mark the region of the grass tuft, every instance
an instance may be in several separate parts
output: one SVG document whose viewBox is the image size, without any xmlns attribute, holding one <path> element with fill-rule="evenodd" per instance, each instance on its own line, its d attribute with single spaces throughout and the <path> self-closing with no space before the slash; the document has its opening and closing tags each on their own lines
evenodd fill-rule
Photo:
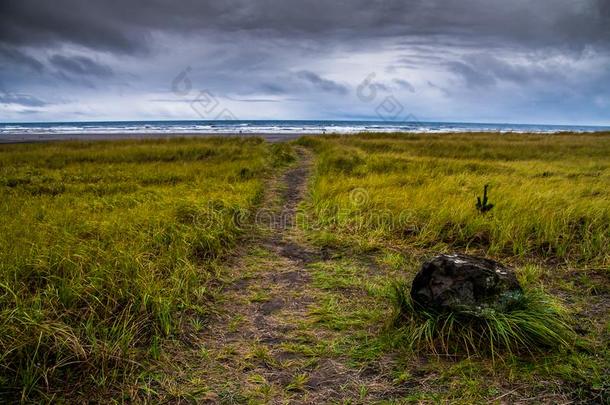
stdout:
<svg viewBox="0 0 610 405">
<path fill-rule="evenodd" d="M 520 354 L 532 354 L 552 350 L 567 350 L 574 346 L 576 336 L 572 328 L 569 316 L 564 308 L 553 298 L 539 289 L 525 290 L 517 304 L 507 312 L 501 312 L 490 308 L 475 312 L 465 311 L 443 313 L 424 309 L 414 304 L 409 294 L 410 286 L 405 282 L 397 282 L 392 285 L 392 297 L 395 311 L 394 324 L 411 350 L 427 350 L 437 355 L 490 355 L 495 358 L 499 353 Z"/>
</svg>

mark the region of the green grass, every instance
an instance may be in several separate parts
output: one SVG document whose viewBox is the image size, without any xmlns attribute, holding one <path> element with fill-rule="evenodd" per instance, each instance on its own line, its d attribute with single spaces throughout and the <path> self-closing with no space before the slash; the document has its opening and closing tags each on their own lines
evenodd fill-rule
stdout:
<svg viewBox="0 0 610 405">
<path fill-rule="evenodd" d="M 75 142 L 0 146 L 0 401 L 114 400 L 262 402 L 315 397 L 313 386 L 325 381 L 328 364 L 339 364 L 346 377 L 331 388 L 344 398 L 351 396 L 365 402 L 383 391 L 391 400 L 477 403 L 528 400 L 536 402 L 601 401 L 608 397 L 610 357 L 608 318 L 610 243 L 610 135 L 456 134 L 434 135 L 365 134 L 354 136 L 303 137 L 298 143 L 314 151 L 314 167 L 307 196 L 298 209 L 303 228 L 283 231 L 309 251 L 314 261 L 302 264 L 307 279 L 298 287 L 302 303 L 296 309 L 287 304 L 277 314 L 279 335 L 289 338 L 275 343 L 249 341 L 244 331 L 268 327 L 236 310 L 241 305 L 257 308 L 281 294 L 273 277 L 256 278 L 259 272 L 285 271 L 286 259 L 265 244 L 240 249 L 239 260 L 226 261 L 248 232 L 253 212 L 264 203 L 266 210 L 281 205 L 283 179 L 277 176 L 294 157 L 290 144 L 271 145 L 256 139 L 183 139 L 147 141 Z M 424 260 L 437 253 L 456 251 L 488 256 L 513 266 L 525 292 L 520 306 L 507 313 L 447 314 L 415 311 L 408 296 L 409 283 Z M 492 210 L 480 214 L 475 204 L 487 183 Z M 245 341 L 215 341 L 215 331 L 240 336 Z M 211 314 L 235 311 L 213 323 Z M 236 289 L 221 290 L 232 281 Z"/>
<path fill-rule="evenodd" d="M 326 292 L 314 312 L 318 324 L 338 334 L 334 341 L 326 343 L 339 356 L 348 356 L 357 369 L 385 366 L 410 389 L 401 397 L 406 402 L 511 402 L 526 398 L 542 401 L 604 402 L 608 400 L 610 359 L 607 315 L 610 250 L 610 134 L 454 134 L 432 135 L 402 134 L 364 134 L 352 136 L 305 137 L 297 142 L 316 151 L 315 167 L 305 211 L 307 218 L 305 231 L 309 240 L 330 253 L 331 261 L 314 265 L 314 282 Z M 437 253 L 462 252 L 493 258 L 512 266 L 525 291 L 519 307 L 507 313 L 488 311 L 478 314 L 441 314 L 413 309 L 409 296 L 410 282 L 424 260 Z M 490 185 L 488 196 L 493 208 L 483 214 L 476 208 L 477 196 L 482 196 L 485 183 Z"/>
<path fill-rule="evenodd" d="M 184 313 L 205 317 L 213 304 L 214 286 L 222 257 L 234 247 L 248 216 L 260 201 L 265 181 L 276 167 L 292 159 L 289 145 L 269 145 L 258 139 L 239 140 L 219 139 L 177 139 L 172 141 L 68 142 L 45 144 L 0 146 L 0 396 L 25 399 L 41 396 L 50 398 L 57 391 L 69 397 L 69 390 L 104 390 L 132 377 L 140 370 L 148 355 L 158 357 L 160 340 L 171 336 L 180 326 Z"/>
<path fill-rule="evenodd" d="M 437 250 L 464 249 L 478 250 L 493 256 L 531 258 L 583 265 L 609 266 L 610 261 L 610 137 L 606 134 L 583 135 L 444 134 L 440 135 L 374 135 L 311 137 L 302 139 L 300 143 L 314 148 L 318 154 L 310 208 L 312 215 L 311 227 L 323 231 L 318 233 L 320 243 L 328 245 L 356 245 L 363 249 L 391 244 L 398 247 Z M 481 195 L 485 184 L 490 184 L 489 197 L 495 208 L 482 215 L 476 208 L 476 197 Z"/>
</svg>

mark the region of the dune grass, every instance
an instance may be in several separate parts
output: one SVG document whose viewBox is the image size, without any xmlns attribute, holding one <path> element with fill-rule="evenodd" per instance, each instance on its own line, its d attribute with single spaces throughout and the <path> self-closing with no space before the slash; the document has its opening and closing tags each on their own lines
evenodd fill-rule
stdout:
<svg viewBox="0 0 610 405">
<path fill-rule="evenodd" d="M 313 214 L 312 227 L 323 231 L 318 234 L 321 243 L 336 244 L 356 244 L 364 248 L 390 244 L 397 246 L 438 250 L 463 249 L 478 250 L 493 256 L 535 258 L 563 263 L 609 266 L 610 259 L 610 136 L 606 134 L 517 135 L 513 134 L 371 135 L 304 138 L 301 143 L 316 148 L 318 159 L 312 190 L 311 210 Z M 482 196 L 485 184 L 489 184 L 489 202 L 495 205 L 489 212 L 483 213 L 476 209 L 477 196 Z"/>
<path fill-rule="evenodd" d="M 213 305 L 213 287 L 219 260 L 234 247 L 242 225 L 261 198 L 265 180 L 274 168 L 292 159 L 289 145 L 269 145 L 258 139 L 176 139 L 169 141 L 72 142 L 0 146 L 0 395 L 10 398 L 30 398 L 60 390 L 63 396 L 69 396 L 67 390 L 107 388 L 139 371 L 144 357 L 158 355 L 160 341 L 175 332 L 185 312 L 204 319 Z"/>
<path fill-rule="evenodd" d="M 248 402 L 239 392 L 262 389 L 259 383 L 239 388 L 240 380 L 227 381 L 226 366 L 240 375 L 252 372 L 252 363 L 262 362 L 266 374 L 277 376 L 278 366 L 298 370 L 286 380 L 270 379 L 264 385 L 268 402 L 280 388 L 296 398 L 312 391 L 308 379 L 320 364 L 345 363 L 345 372 L 362 377 L 373 372 L 374 385 L 382 384 L 405 402 L 494 402 L 539 396 L 539 402 L 568 399 L 598 401 L 607 397 L 610 325 L 607 318 L 610 229 L 610 134 L 519 135 L 515 134 L 365 134 L 354 136 L 305 137 L 297 142 L 316 152 L 308 194 L 298 211 L 300 228 L 289 230 L 305 241 L 313 263 L 302 263 L 312 280 L 298 287 L 307 292 L 302 322 L 295 322 L 294 339 L 276 345 L 256 342 L 243 354 L 229 342 L 219 342 L 217 349 L 198 345 L 195 336 L 208 328 L 210 314 L 230 308 L 219 288 L 236 276 L 237 282 L 274 263 L 265 247 L 251 246 L 241 267 L 225 260 L 239 243 L 273 176 L 294 158 L 291 144 L 270 145 L 257 139 L 190 139 L 102 142 L 72 142 L 0 146 L 0 400 L 42 401 L 84 399 L 197 401 L 207 399 Z M 414 310 L 409 298 L 409 282 L 425 258 L 438 253 L 456 251 L 485 255 L 513 265 L 525 292 L 520 306 L 510 313 L 442 314 Z M 273 278 L 234 293 L 248 301 L 264 303 L 275 298 Z M 222 384 L 216 397 L 207 397 L 212 373 Z M 283 362 L 274 357 L 279 349 L 303 355 Z M 226 325 L 227 333 L 237 333 L 244 320 L 237 317 Z M 487 183 L 490 209 L 476 209 Z M 265 195 L 279 205 L 283 196 L 277 191 Z M 278 312 L 291 319 L 296 314 L 287 307 Z M 361 385 L 361 399 L 366 398 L 369 386 Z M 282 272 L 286 260 L 277 260 L 277 271 Z"/>
<path fill-rule="evenodd" d="M 610 263 L 610 133 L 591 134 L 363 134 L 352 136 L 303 137 L 299 143 L 317 152 L 304 223 L 309 239 L 332 257 L 366 258 L 358 271 L 345 275 L 336 285 L 350 284 L 342 305 L 322 312 L 337 327 L 357 322 L 345 350 L 361 368 L 395 355 L 400 359 L 395 372 L 419 387 L 406 402 L 481 402 L 512 397 L 516 387 L 497 395 L 487 387 L 520 386 L 545 403 L 544 394 L 584 402 L 608 401 L 608 280 Z M 485 311 L 478 313 L 436 313 L 413 307 L 409 296 L 410 284 L 422 262 L 434 254 L 460 252 L 493 258 L 513 267 L 525 291 L 520 305 L 509 312 Z M 411 381 L 414 374 L 428 367 L 432 379 L 419 383 Z M 482 197 L 488 184 L 488 208 L 477 207 L 477 197 Z M 547 390 L 540 387 L 557 383 L 557 389 Z M 366 333 L 376 326 L 382 330 L 376 333 Z"/>
<path fill-rule="evenodd" d="M 308 239 L 334 259 L 323 263 L 315 276 L 334 292 L 316 313 L 320 323 L 342 333 L 338 343 L 327 343 L 363 369 L 374 368 L 395 360 L 393 373 L 406 392 L 401 399 L 406 403 L 421 401 L 435 403 L 491 403 L 516 401 L 606 403 L 609 396 L 608 326 L 610 249 L 610 133 L 591 134 L 371 134 L 304 137 L 297 142 L 315 151 L 316 159 L 303 221 Z M 439 253 L 459 253 L 488 257 L 512 266 L 525 292 L 519 306 L 503 313 L 489 310 L 478 313 L 437 313 L 413 307 L 409 294 L 411 281 L 424 261 Z M 486 209 L 482 209 L 485 185 L 489 185 Z M 352 264 L 347 269 L 339 260 Z"/>
</svg>

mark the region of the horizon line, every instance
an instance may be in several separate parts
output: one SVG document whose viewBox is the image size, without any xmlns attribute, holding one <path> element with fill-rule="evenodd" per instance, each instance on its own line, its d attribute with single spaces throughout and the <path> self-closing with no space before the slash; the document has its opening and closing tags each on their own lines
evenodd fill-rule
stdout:
<svg viewBox="0 0 610 405">
<path fill-rule="evenodd" d="M 362 119 L 243 119 L 231 120 L 203 119 L 154 119 L 150 120 L 142 119 L 108 120 L 96 120 L 72 121 L 68 120 L 46 121 L 0 121 L 0 125 L 31 124 L 92 124 L 115 123 L 161 122 L 219 122 L 223 123 L 236 122 L 328 122 L 368 122 L 383 123 L 388 125 L 397 124 L 454 124 L 463 125 L 467 124 L 482 125 L 508 125 L 531 126 L 577 127 L 587 127 L 606 128 L 610 129 L 610 123 L 606 124 L 593 124 L 589 123 L 585 124 L 530 123 L 481 121 L 445 121 L 427 120 L 397 121 L 360 118 Z"/>
</svg>

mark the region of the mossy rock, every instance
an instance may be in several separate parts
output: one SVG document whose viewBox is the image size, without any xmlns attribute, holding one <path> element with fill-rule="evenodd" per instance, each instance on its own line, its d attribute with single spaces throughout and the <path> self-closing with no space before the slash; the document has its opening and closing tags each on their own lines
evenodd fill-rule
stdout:
<svg viewBox="0 0 610 405">
<path fill-rule="evenodd" d="M 488 309 L 492 309 L 502 312 L 507 312 L 520 302 L 522 295 L 522 289 L 513 270 L 499 263 L 489 259 L 459 254 L 452 255 L 439 255 L 424 263 L 414 279 L 411 290 L 411 297 L 414 303 L 421 308 L 438 312 L 469 312 L 475 314 Z"/>
</svg>

